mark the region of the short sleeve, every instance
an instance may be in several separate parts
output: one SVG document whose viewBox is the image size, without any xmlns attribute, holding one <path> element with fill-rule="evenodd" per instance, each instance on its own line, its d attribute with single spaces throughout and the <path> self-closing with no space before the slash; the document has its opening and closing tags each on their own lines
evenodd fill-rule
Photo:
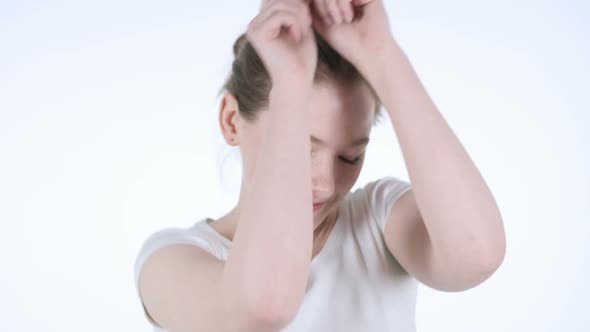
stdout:
<svg viewBox="0 0 590 332">
<path fill-rule="evenodd" d="M 365 195 L 369 210 L 372 211 L 373 217 L 381 231 L 384 231 L 386 221 L 394 204 L 401 195 L 411 189 L 411 183 L 392 176 L 386 176 L 374 181 L 367 183 L 363 189 Z"/>
<path fill-rule="evenodd" d="M 212 251 L 210 243 L 204 238 L 195 233 L 193 228 L 167 228 L 158 231 L 150 235 L 143 243 L 136 258 L 134 266 L 134 283 L 139 300 L 143 308 L 144 314 L 156 331 L 165 331 L 160 329 L 160 328 L 149 315 L 143 303 L 139 289 L 139 276 L 142 268 L 146 260 L 157 250 L 168 245 L 179 244 L 190 244 L 198 246 L 210 252 Z"/>
</svg>

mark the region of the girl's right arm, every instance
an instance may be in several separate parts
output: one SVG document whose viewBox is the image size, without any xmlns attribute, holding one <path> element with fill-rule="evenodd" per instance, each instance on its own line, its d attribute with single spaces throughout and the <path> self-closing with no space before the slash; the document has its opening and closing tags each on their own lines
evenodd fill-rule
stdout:
<svg viewBox="0 0 590 332">
<path fill-rule="evenodd" d="M 268 108 L 254 125 L 260 136 L 259 144 L 256 148 L 257 155 L 252 157 L 253 164 L 241 203 L 237 226 L 224 274 L 227 291 L 275 320 L 288 322 L 295 315 L 302 301 L 306 287 L 312 253 L 313 225 L 310 143 L 310 99 L 317 62 L 317 48 L 312 26 L 310 8 L 307 0 L 266 0 L 257 18 L 250 22 L 247 37 L 265 65 L 272 82 Z M 282 33 L 282 27 L 288 27 L 287 33 Z M 283 16 L 275 14 L 283 12 Z"/>
<path fill-rule="evenodd" d="M 250 184 L 243 201 L 237 227 L 226 263 L 219 260 L 198 246 L 187 244 L 168 245 L 157 250 L 147 258 L 141 270 L 138 287 L 147 313 L 155 323 L 169 331 L 268 332 L 280 331 L 294 317 L 303 298 L 307 282 L 312 252 L 313 220 L 310 167 L 309 114 L 309 89 L 277 84 L 271 89 L 268 114 L 260 118 L 263 132 Z"/>
<path fill-rule="evenodd" d="M 316 42 L 311 26 L 309 7 L 305 0 L 274 0 L 265 2 L 259 14 L 249 25 L 247 37 L 263 61 L 272 81 L 268 107 L 254 125 L 261 135 L 249 180 L 245 185 L 236 229 L 227 261 L 222 262 L 197 246 L 184 244 L 170 245 L 159 249 L 146 260 L 139 277 L 139 289 L 146 309 L 156 323 L 170 331 L 210 331 L 271 332 L 278 331 L 294 317 L 302 301 L 306 287 L 312 253 L 313 223 L 310 144 L 310 98 L 317 58 Z M 288 35 L 281 34 L 282 27 L 288 27 Z"/>
<path fill-rule="evenodd" d="M 283 321 L 289 321 L 298 310 L 303 298 L 309 273 L 309 267 L 312 254 L 313 222 L 309 125 L 309 111 L 310 89 L 300 87 L 312 84 L 308 83 L 295 86 L 287 84 L 274 86 L 270 95 L 268 114 L 261 117 L 262 136 L 250 182 L 244 196 L 237 227 L 229 257 L 225 266 L 225 275 L 228 288 L 232 293 L 240 294 L 239 298 L 246 300 L 260 310 Z"/>
</svg>

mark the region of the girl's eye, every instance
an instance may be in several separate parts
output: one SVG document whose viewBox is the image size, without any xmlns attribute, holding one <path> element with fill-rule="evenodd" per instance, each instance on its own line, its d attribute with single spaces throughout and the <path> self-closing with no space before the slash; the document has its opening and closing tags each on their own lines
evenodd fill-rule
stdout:
<svg viewBox="0 0 590 332">
<path fill-rule="evenodd" d="M 357 164 L 360 160 L 362 158 L 358 157 L 352 160 L 349 160 L 342 157 L 340 157 L 341 161 L 343 161 L 345 163 L 353 165 Z"/>
</svg>

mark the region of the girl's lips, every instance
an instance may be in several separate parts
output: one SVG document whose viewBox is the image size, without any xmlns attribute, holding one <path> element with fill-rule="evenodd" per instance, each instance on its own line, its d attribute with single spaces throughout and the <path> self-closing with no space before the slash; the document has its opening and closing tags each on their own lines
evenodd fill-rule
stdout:
<svg viewBox="0 0 590 332">
<path fill-rule="evenodd" d="M 313 207 L 314 211 L 315 211 L 321 208 L 325 203 L 316 203 L 318 204 L 313 204 Z"/>
</svg>

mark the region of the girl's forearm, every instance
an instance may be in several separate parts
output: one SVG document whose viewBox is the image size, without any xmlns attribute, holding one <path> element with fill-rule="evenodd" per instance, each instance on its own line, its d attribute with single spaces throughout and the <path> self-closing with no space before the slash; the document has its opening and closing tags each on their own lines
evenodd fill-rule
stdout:
<svg viewBox="0 0 590 332">
<path fill-rule="evenodd" d="M 250 177 L 250 182 L 246 185 L 238 223 L 231 250 L 225 268 L 227 277 L 240 292 L 244 292 L 244 298 L 254 303 L 262 310 L 269 312 L 280 309 L 279 315 L 290 315 L 297 311 L 303 297 L 308 278 L 312 249 L 313 222 L 309 128 L 309 115 L 311 83 L 309 88 L 301 88 L 305 85 L 285 85 L 275 85 L 270 93 L 268 110 L 264 110 L 256 124 L 260 139 Z"/>
<path fill-rule="evenodd" d="M 423 87 L 405 54 L 397 45 L 393 45 L 389 53 L 384 53 L 378 70 L 373 70 L 370 78 L 389 115 L 400 145 L 412 184 L 416 200 L 437 256 L 441 259 L 444 265 L 459 271 L 459 267 L 471 266 L 486 269 L 495 268 L 502 259 L 505 251 L 505 238 L 501 215 L 491 192 L 476 166 Z"/>
</svg>

